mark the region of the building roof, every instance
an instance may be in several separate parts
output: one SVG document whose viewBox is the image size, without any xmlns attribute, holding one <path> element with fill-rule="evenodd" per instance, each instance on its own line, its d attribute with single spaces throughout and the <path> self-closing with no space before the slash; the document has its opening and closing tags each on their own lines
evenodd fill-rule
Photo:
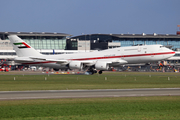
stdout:
<svg viewBox="0 0 180 120">
<path fill-rule="evenodd" d="M 109 36 L 121 38 L 180 38 L 180 35 L 172 34 L 155 34 L 157 33 L 149 34 L 144 34 L 146 33 L 138 34 L 102 34 L 98 33 L 100 34 L 88 34 L 76 36 L 72 37 L 72 38 L 76 38 L 84 36 L 95 36 L 99 35 L 97 36 L 101 35 L 104 36 L 102 35 L 106 36 Z"/>
<path fill-rule="evenodd" d="M 6 36 L 14 34 L 20 36 L 71 36 L 73 35 L 63 33 L 59 33 L 53 32 L 55 33 L 43 32 L 0 32 L 0 37 L 4 36 L 2 35 Z"/>
<path fill-rule="evenodd" d="M 128 38 L 180 38 L 180 35 L 172 34 L 155 34 L 157 33 L 151 34 L 147 34 L 143 33 L 141 34 L 110 34 L 110 35 L 121 38 L 127 37 Z"/>
</svg>

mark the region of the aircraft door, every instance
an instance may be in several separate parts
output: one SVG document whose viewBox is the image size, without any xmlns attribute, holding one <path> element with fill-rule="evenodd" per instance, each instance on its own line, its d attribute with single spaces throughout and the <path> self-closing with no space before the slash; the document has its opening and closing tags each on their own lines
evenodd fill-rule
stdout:
<svg viewBox="0 0 180 120">
<path fill-rule="evenodd" d="M 138 47 L 138 52 L 141 52 L 141 48 L 143 47 L 139 46 Z"/>
<path fill-rule="evenodd" d="M 151 57 L 154 57 L 154 52 L 151 52 Z"/>
<path fill-rule="evenodd" d="M 124 59 L 124 54 L 122 52 L 121 59 Z"/>
</svg>

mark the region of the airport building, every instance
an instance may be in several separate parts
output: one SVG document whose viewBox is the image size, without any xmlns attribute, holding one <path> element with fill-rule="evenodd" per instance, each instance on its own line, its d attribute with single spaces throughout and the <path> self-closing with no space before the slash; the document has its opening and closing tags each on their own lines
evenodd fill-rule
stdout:
<svg viewBox="0 0 180 120">
<path fill-rule="evenodd" d="M 65 53 L 84 52 L 96 50 L 101 50 L 113 48 L 118 47 L 128 46 L 141 45 L 148 44 L 146 45 L 155 44 L 160 44 L 165 46 L 176 51 L 180 51 L 180 36 L 178 33 L 177 35 L 173 34 L 174 35 L 168 34 L 144 34 L 146 33 L 138 34 L 88 34 L 77 36 L 71 37 L 69 37 L 73 35 L 61 33 L 41 33 L 29 32 L 31 33 L 23 32 L 0 32 L 0 59 L 7 58 L 12 58 L 16 55 L 11 44 L 10 43 L 7 36 L 10 34 L 15 34 L 19 36 L 22 39 L 29 44 L 34 48 L 43 54 L 61 54 Z"/>
<path fill-rule="evenodd" d="M 155 34 L 157 33 L 151 34 L 147 34 L 143 33 L 141 34 L 91 34 L 83 35 L 72 37 L 71 38 L 67 40 L 68 44 L 67 49 L 80 50 L 80 49 L 93 50 L 100 50 L 123 46 L 128 46 L 141 45 L 160 44 L 172 49 L 176 51 L 180 51 L 180 35 L 162 34 Z"/>
</svg>

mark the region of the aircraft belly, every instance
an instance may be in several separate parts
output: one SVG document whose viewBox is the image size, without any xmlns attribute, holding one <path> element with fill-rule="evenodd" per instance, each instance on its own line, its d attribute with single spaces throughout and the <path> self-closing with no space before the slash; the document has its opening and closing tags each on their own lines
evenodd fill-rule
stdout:
<svg viewBox="0 0 180 120">
<path fill-rule="evenodd" d="M 157 55 L 153 57 L 151 57 L 152 62 L 153 61 L 156 61 L 165 59 L 165 56 L 163 55 Z"/>
<path fill-rule="evenodd" d="M 127 60 L 129 64 L 140 63 L 152 62 L 161 60 L 165 59 L 165 56 L 163 55 L 158 55 L 154 56 L 147 56 L 137 57 L 133 57 L 129 59 L 128 57 L 128 60 Z"/>
<path fill-rule="evenodd" d="M 123 60 L 129 61 L 128 62 L 128 64 L 142 63 L 145 63 L 150 61 L 151 59 L 151 57 L 149 56 L 144 56 L 140 57 L 131 57 Z"/>
</svg>

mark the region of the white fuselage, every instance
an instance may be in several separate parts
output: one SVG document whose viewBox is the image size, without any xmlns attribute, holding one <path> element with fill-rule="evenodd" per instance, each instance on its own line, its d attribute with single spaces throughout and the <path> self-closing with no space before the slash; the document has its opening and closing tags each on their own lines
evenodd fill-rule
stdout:
<svg viewBox="0 0 180 120">
<path fill-rule="evenodd" d="M 61 64 L 57 64 L 57 62 L 53 61 L 34 60 L 29 57 L 19 57 L 14 60 L 18 60 L 16 61 L 26 64 L 39 66 L 55 68 L 58 69 L 65 68 L 67 64 L 73 61 L 87 62 L 88 63 L 89 61 L 90 65 L 89 66 L 101 61 L 109 63 L 112 62 L 111 66 L 115 66 L 124 64 L 128 64 L 145 63 L 158 61 L 166 59 L 173 56 L 175 53 L 175 52 L 161 45 L 141 45 L 143 46 L 138 46 L 122 47 L 116 48 L 100 51 L 91 52 L 81 53 L 71 54 L 51 55 L 42 55 L 37 57 L 47 59 L 63 60 L 67 60 L 69 62 Z M 117 60 L 117 64 L 116 62 Z"/>
</svg>

